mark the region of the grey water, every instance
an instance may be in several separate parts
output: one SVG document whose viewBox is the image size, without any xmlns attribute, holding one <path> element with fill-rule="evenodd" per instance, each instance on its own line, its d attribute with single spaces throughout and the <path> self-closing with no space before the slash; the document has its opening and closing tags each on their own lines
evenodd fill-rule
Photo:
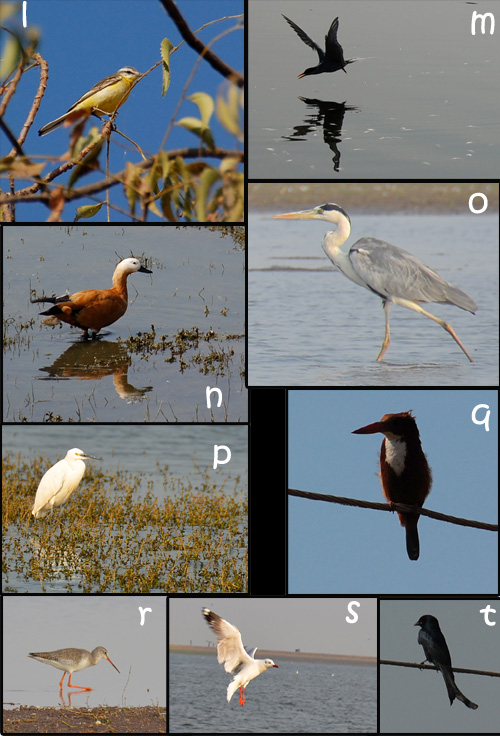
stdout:
<svg viewBox="0 0 500 736">
<path fill-rule="evenodd" d="M 393 178 L 426 179 L 497 178 L 500 164 L 500 148 L 498 144 L 500 49 L 497 31 L 471 34 L 472 12 L 485 13 L 494 9 L 480 3 L 426 0 L 393 2 L 366 0 L 328 2 L 312 0 L 306 3 L 277 0 L 271 3 L 249 0 L 249 175 L 251 179 Z M 319 62 L 316 53 L 302 42 L 281 16 L 283 12 L 321 46 L 332 19 L 340 17 L 338 38 L 346 58 L 367 57 L 348 66 L 346 75 L 341 71 L 296 79 L 299 73 Z"/>
<path fill-rule="evenodd" d="M 244 253 L 217 229 L 154 227 L 143 226 L 120 228 L 74 226 L 69 228 L 14 226 L 4 230 L 3 293 L 4 303 L 3 420 L 9 422 L 67 421 L 72 422 L 158 422 L 245 421 L 247 414 L 247 394 L 244 384 L 244 339 L 224 340 L 223 335 L 244 335 L 245 300 Z M 90 288 L 109 288 L 116 262 L 131 254 L 149 259 L 152 275 L 134 274 L 128 278 L 129 307 L 124 317 L 103 330 L 97 341 L 82 341 L 80 330 L 64 325 L 55 328 L 44 326 L 39 316 L 42 306 L 29 303 L 32 288 L 38 294 L 58 294 Z M 204 340 L 184 354 L 186 366 L 182 366 L 179 354 L 171 363 L 172 351 L 161 340 L 172 341 L 179 331 L 191 332 L 195 328 L 202 334 L 213 330 L 221 339 L 210 344 Z M 151 348 L 151 352 L 130 349 L 117 339 L 152 333 L 153 325 L 159 349 Z M 220 408 L 206 406 L 206 387 L 219 386 L 224 399 Z M 228 354 L 231 348 L 235 353 L 226 365 L 204 365 L 204 357 Z M 199 362 L 190 361 L 198 354 Z"/>
<path fill-rule="evenodd" d="M 449 334 L 429 318 L 393 305 L 390 312 L 391 343 L 382 363 L 375 362 L 384 338 L 384 317 L 381 299 L 351 282 L 335 269 L 320 247 L 329 223 L 291 221 L 279 223 L 271 218 L 274 212 L 249 215 L 248 340 L 249 386 L 278 385 L 292 386 L 343 385 L 497 385 L 498 378 L 498 215 L 443 215 L 351 214 L 353 230 L 343 250 L 362 236 L 377 237 L 407 250 L 471 296 L 480 307 L 475 315 L 452 306 L 432 304 L 423 307 L 449 323 L 476 361 L 471 364 Z"/>
<path fill-rule="evenodd" d="M 279 663 L 279 669 L 267 672 L 251 681 L 245 692 L 245 707 L 240 707 L 237 692 L 228 704 L 226 700 L 226 689 L 231 678 L 217 662 L 215 653 L 211 656 L 171 654 L 169 672 L 170 691 L 169 724 L 171 733 L 272 733 L 340 733 L 353 732 L 364 733 L 375 732 L 377 727 L 377 667 L 334 665 L 320 663 L 284 661 Z"/>
</svg>

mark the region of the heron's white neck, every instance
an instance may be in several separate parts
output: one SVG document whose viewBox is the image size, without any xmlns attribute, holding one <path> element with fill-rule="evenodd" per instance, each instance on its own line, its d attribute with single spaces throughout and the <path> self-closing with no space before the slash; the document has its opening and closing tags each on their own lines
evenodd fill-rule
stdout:
<svg viewBox="0 0 500 736">
<path fill-rule="evenodd" d="M 328 220 L 337 225 L 337 231 L 330 231 L 325 234 L 322 245 L 324 251 L 333 264 L 348 278 L 358 285 L 368 288 L 366 283 L 360 278 L 354 269 L 350 260 L 349 251 L 346 253 L 341 250 L 341 246 L 349 237 L 351 228 L 348 219 L 338 212 L 331 212 Z"/>
</svg>

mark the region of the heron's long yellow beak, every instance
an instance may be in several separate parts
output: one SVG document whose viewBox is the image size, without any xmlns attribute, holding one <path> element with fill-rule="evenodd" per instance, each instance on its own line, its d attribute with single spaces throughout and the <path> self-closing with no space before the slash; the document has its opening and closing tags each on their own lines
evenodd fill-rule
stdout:
<svg viewBox="0 0 500 736">
<path fill-rule="evenodd" d="M 315 219 L 317 215 L 317 209 L 310 209 L 312 210 L 294 212 L 290 213 L 282 214 L 274 216 L 274 219 Z"/>
</svg>

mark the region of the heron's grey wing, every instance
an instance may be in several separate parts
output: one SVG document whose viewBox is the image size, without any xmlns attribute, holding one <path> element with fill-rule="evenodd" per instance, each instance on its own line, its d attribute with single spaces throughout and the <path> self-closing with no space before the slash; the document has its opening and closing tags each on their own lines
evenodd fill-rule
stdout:
<svg viewBox="0 0 500 736">
<path fill-rule="evenodd" d="M 326 59 L 336 59 L 343 62 L 344 60 L 342 47 L 337 40 L 337 35 L 339 24 L 338 17 L 334 19 L 327 34 L 325 37 Z"/>
<path fill-rule="evenodd" d="M 373 238 L 361 238 L 350 248 L 349 256 L 355 272 L 365 281 L 369 288 L 384 298 L 397 297 L 416 302 L 432 302 L 453 304 L 474 314 L 477 306 L 473 300 L 461 290 L 445 281 L 440 275 L 410 253 L 386 242 Z"/>
<path fill-rule="evenodd" d="M 284 18 L 295 31 L 304 43 L 310 47 L 318 53 L 320 62 L 322 61 L 325 56 L 325 54 L 321 48 L 296 24 L 286 16 L 282 14 Z"/>
</svg>

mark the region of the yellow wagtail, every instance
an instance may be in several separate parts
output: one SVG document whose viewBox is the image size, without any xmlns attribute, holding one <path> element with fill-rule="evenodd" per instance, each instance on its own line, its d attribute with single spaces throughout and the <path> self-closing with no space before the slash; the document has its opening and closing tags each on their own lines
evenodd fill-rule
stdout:
<svg viewBox="0 0 500 736">
<path fill-rule="evenodd" d="M 114 74 L 100 81 L 71 106 L 67 112 L 58 118 L 42 127 L 38 132 L 38 136 L 42 136 L 62 125 L 68 126 L 80 118 L 94 114 L 99 117 L 104 114 L 111 114 L 125 102 L 129 95 L 134 81 L 141 75 L 134 67 L 123 67 Z"/>
</svg>

